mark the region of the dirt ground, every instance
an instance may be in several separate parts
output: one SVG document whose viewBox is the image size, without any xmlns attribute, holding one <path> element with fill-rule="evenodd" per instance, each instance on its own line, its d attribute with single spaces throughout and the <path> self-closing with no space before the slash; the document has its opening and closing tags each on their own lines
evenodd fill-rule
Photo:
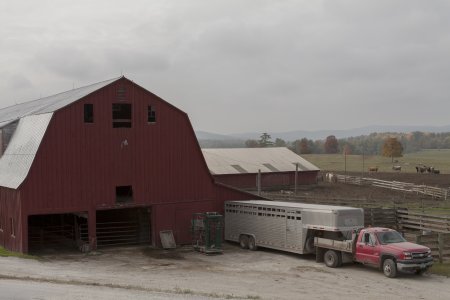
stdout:
<svg viewBox="0 0 450 300">
<path fill-rule="evenodd" d="M 445 206 L 444 201 L 431 198 L 433 197 L 413 193 L 398 191 L 372 186 L 361 186 L 341 183 L 333 184 L 325 182 L 319 182 L 319 184 L 302 186 L 298 186 L 298 196 L 307 198 L 340 199 L 351 199 L 372 200 L 377 203 L 395 203 L 400 205 L 404 203 L 419 204 L 425 203 L 426 205 L 436 207 Z M 429 174 L 403 173 L 365 173 L 363 177 L 377 178 L 377 179 L 427 185 L 435 187 L 446 188 L 450 188 L 450 174 L 433 175 Z M 349 173 L 346 175 L 355 176 L 361 176 L 361 173 Z M 279 191 L 273 191 L 270 193 L 279 193 Z"/>
<path fill-rule="evenodd" d="M 225 244 L 223 255 L 207 256 L 185 247 L 171 251 L 154 249 L 143 247 L 133 247 L 109 249 L 87 255 L 78 253 L 44 256 L 38 260 L 0 257 L 0 280 L 3 284 L 7 281 L 42 282 L 53 284 L 70 285 L 104 288 L 118 288 L 126 292 L 127 298 L 147 292 L 151 294 L 156 292 L 171 293 L 175 296 L 184 295 L 195 298 L 226 299 L 379 299 L 384 297 L 388 299 L 450 299 L 450 279 L 427 273 L 421 276 L 406 274 L 394 279 L 387 278 L 378 270 L 355 264 L 346 265 L 341 268 L 331 269 L 320 263 L 316 263 L 313 256 L 304 256 L 262 249 L 254 252 L 240 249 L 236 244 Z"/>
</svg>

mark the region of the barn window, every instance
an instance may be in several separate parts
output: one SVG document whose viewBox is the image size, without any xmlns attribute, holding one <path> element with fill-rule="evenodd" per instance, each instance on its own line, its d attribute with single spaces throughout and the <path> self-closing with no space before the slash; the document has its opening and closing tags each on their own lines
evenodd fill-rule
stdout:
<svg viewBox="0 0 450 300">
<path fill-rule="evenodd" d="M 1 215 L 0 216 L 0 232 L 3 232 L 3 224 L 2 219 L 3 219 Z"/>
<path fill-rule="evenodd" d="M 131 104 L 116 103 L 112 105 L 113 129 L 114 128 L 131 128 L 132 126 L 131 119 L 132 111 Z"/>
<path fill-rule="evenodd" d="M 132 186 L 117 186 L 116 189 L 116 203 L 123 203 L 132 202 L 133 200 L 133 193 Z"/>
<path fill-rule="evenodd" d="M 154 108 L 155 107 L 149 106 L 148 107 L 148 123 L 155 123 L 156 121 L 156 112 Z"/>
<path fill-rule="evenodd" d="M 11 236 L 14 237 L 15 237 L 15 232 L 14 223 L 14 219 L 12 218 L 10 218 L 11 232 Z"/>
<path fill-rule="evenodd" d="M 84 104 L 84 122 L 87 123 L 93 123 L 94 121 L 93 108 L 93 104 Z"/>
</svg>

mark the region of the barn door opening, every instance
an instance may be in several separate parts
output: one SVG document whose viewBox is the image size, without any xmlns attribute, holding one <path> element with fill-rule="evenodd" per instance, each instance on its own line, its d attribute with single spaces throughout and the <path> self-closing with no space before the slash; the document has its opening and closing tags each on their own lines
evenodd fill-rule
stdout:
<svg viewBox="0 0 450 300">
<path fill-rule="evenodd" d="M 88 240 L 87 229 L 87 213 L 66 213 L 64 214 L 38 215 L 33 215 L 28 217 L 28 249 L 30 253 L 48 253 L 66 251 L 79 251 L 84 249 L 83 245 L 87 245 Z"/>
<path fill-rule="evenodd" d="M 96 214 L 96 227 L 97 245 L 100 249 L 102 247 L 128 245 L 151 244 L 150 223 L 151 208 L 127 208 L 125 209 L 99 210 Z"/>
</svg>

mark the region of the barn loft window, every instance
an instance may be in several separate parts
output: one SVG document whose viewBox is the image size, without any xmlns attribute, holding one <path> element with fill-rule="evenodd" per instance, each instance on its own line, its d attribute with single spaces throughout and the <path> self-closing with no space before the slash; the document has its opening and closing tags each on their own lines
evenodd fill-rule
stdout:
<svg viewBox="0 0 450 300">
<path fill-rule="evenodd" d="M 116 203 L 123 203 L 132 202 L 133 200 L 133 193 L 132 186 L 116 186 Z"/>
<path fill-rule="evenodd" d="M 113 124 L 113 128 L 131 128 L 132 126 L 131 118 L 132 112 L 131 104 L 115 103 L 116 104 L 112 104 L 112 112 Z"/>
<path fill-rule="evenodd" d="M 156 112 L 154 108 L 155 107 L 149 106 L 148 107 L 148 123 L 155 123 L 156 121 Z"/>
<path fill-rule="evenodd" d="M 93 105 L 94 104 L 84 104 L 84 122 L 87 123 L 92 123 L 94 122 Z"/>
</svg>

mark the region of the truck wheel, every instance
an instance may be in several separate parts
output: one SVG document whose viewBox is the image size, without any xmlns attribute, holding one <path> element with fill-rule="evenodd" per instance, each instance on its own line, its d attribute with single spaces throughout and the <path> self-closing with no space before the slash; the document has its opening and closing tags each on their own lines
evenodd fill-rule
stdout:
<svg viewBox="0 0 450 300">
<path fill-rule="evenodd" d="M 239 240 L 240 247 L 243 249 L 248 249 L 249 245 L 249 239 L 247 235 L 240 235 Z"/>
<path fill-rule="evenodd" d="M 258 250 L 257 249 L 257 247 L 255 239 L 253 236 L 250 236 L 248 239 L 248 246 L 249 250 L 254 251 Z"/>
<path fill-rule="evenodd" d="M 339 257 L 335 250 L 329 250 L 325 252 L 324 257 L 324 261 L 327 267 L 336 268 L 339 264 Z"/>
<path fill-rule="evenodd" d="M 395 262 L 391 259 L 385 259 L 383 263 L 383 271 L 384 275 L 390 278 L 392 278 L 396 277 L 397 273 L 397 270 Z"/>
</svg>

